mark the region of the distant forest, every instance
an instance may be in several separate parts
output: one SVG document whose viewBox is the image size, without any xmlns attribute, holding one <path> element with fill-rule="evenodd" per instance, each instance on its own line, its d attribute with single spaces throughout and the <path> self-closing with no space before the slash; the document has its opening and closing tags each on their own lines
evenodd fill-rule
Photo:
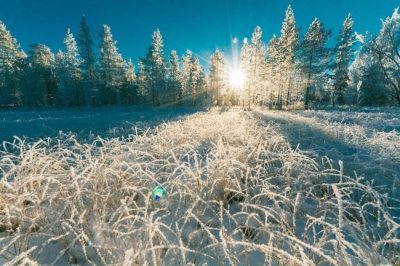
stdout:
<svg viewBox="0 0 400 266">
<path fill-rule="evenodd" d="M 245 80 L 241 88 L 234 88 L 229 82 L 230 70 L 222 52 L 217 49 L 210 59 L 209 73 L 206 73 L 198 58 L 189 50 L 182 56 L 173 51 L 166 57 L 161 33 L 158 29 L 153 33 L 151 43 L 146 55 L 135 64 L 130 60 L 125 60 L 119 52 L 109 26 L 103 25 L 100 34 L 100 45 L 95 45 L 85 17 L 81 20 L 79 30 L 76 36 L 68 29 L 64 41 L 65 48 L 54 54 L 45 44 L 32 44 L 29 51 L 25 53 L 4 23 L 0 21 L 0 107 L 35 106 L 106 106 L 119 105 L 184 106 L 215 105 L 221 106 L 242 105 L 247 107 L 262 106 L 278 109 L 296 105 L 306 108 L 315 103 L 361 105 L 400 105 L 400 16 L 397 9 L 383 21 L 380 31 L 375 35 L 354 33 L 352 15 L 345 18 L 340 32 L 332 34 L 317 17 L 311 24 L 303 35 L 296 24 L 294 11 L 288 6 L 279 36 L 274 36 L 266 44 L 262 40 L 262 29 L 257 25 L 251 39 L 243 41 L 240 53 L 240 70 L 244 72 Z M 328 47 L 329 38 L 335 38 L 335 47 Z"/>
</svg>

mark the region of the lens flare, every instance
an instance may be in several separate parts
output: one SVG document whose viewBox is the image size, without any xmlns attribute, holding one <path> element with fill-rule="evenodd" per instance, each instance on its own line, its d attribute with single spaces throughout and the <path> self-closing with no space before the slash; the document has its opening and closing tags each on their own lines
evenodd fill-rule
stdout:
<svg viewBox="0 0 400 266">
<path fill-rule="evenodd" d="M 153 189 L 151 196 L 153 201 L 155 201 L 159 202 L 166 198 L 168 194 L 165 188 L 161 186 L 157 186 L 157 187 Z"/>
</svg>

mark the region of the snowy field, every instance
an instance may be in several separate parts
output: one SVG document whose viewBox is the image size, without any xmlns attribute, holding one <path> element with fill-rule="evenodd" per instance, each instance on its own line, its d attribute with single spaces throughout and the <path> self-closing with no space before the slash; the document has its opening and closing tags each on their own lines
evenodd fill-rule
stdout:
<svg viewBox="0 0 400 266">
<path fill-rule="evenodd" d="M 60 132 L 67 133 L 72 132 L 81 137 L 86 138 L 99 135 L 103 137 L 115 137 L 127 134 L 132 127 L 144 128 L 154 126 L 162 122 L 176 120 L 183 116 L 195 112 L 192 110 L 183 108 L 169 109 L 157 109 L 149 111 L 149 108 L 131 107 L 111 107 L 98 109 L 88 108 L 67 108 L 63 109 L 57 108 L 50 108 L 32 109 L 24 108 L 18 109 L 0 110 L 0 141 L 11 141 L 15 135 L 21 138 L 25 136 L 29 139 L 34 139 L 52 137 L 57 136 Z"/>
<path fill-rule="evenodd" d="M 283 112 L 262 110 L 244 111 L 237 109 L 192 113 L 187 110 L 121 112 L 102 111 L 98 114 L 88 111 L 55 111 L 40 114 L 27 111 L 23 116 L 12 112 L 0 114 L 0 127 L 6 139 L 36 132 L 29 141 L 19 140 L 3 144 L 0 163 L 2 180 L 0 185 L 0 263 L 34 265 L 39 264 L 68 265 L 282 265 L 387 265 L 400 263 L 400 109 L 377 109 L 354 111 L 307 111 Z M 158 185 L 164 186 L 169 195 L 159 202 L 151 201 L 150 193 Z M 79 132 L 79 134 L 59 134 L 58 130 Z M 118 134 L 128 136 L 124 138 L 110 138 Z M 49 133 L 51 138 L 37 140 Z"/>
</svg>

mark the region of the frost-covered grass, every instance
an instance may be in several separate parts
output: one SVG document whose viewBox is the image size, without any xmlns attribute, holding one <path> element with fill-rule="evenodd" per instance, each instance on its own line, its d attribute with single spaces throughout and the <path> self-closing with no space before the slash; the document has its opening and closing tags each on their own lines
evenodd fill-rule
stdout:
<svg viewBox="0 0 400 266">
<path fill-rule="evenodd" d="M 264 111 L 247 112 L 234 110 L 223 112 L 216 110 L 190 115 L 179 121 L 164 123 L 149 131 L 143 130 L 126 138 L 97 139 L 90 143 L 83 143 L 71 134 L 34 142 L 15 141 L 4 145 L 0 162 L 3 178 L 0 184 L 0 254 L 2 262 L 10 265 L 25 264 L 160 265 L 347 265 L 362 265 L 398 263 L 400 251 L 399 184 L 399 132 L 393 131 L 391 136 L 378 141 L 367 132 L 355 129 L 360 125 L 321 121 L 317 115 L 309 115 Z M 167 200 L 160 203 L 151 201 L 150 192 L 158 185 L 163 185 L 169 193 Z M 364 170 L 377 160 L 378 168 Z"/>
</svg>

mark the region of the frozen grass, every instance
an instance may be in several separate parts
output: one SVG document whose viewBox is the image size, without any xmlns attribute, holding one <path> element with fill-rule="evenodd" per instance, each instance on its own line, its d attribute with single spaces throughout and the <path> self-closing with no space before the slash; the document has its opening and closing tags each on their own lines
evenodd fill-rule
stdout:
<svg viewBox="0 0 400 266">
<path fill-rule="evenodd" d="M 214 110 L 192 115 L 180 121 L 165 123 L 152 130 L 132 135 L 125 139 L 97 139 L 90 144 L 82 144 L 72 135 L 30 143 L 19 140 L 4 145 L 0 163 L 3 178 L 0 184 L 0 256 L 7 265 L 25 264 L 158 265 L 329 265 L 358 264 L 363 265 L 396 263 L 400 249 L 400 227 L 398 213 L 399 200 L 397 187 L 374 186 L 369 176 L 348 175 L 345 170 L 347 161 L 340 161 L 337 168 L 326 156 L 321 157 L 316 152 L 294 147 L 289 138 L 282 133 L 277 117 L 283 121 L 307 119 L 297 115 L 261 111 L 257 114 L 236 110 L 224 112 Z M 151 190 L 158 185 L 163 185 L 169 193 L 167 200 L 160 203 L 150 201 Z M 343 130 L 315 121 L 314 125 L 335 137 L 347 136 Z M 368 136 L 366 141 L 357 141 L 356 145 L 382 152 L 381 144 L 374 144 Z M 347 138 L 344 142 L 354 142 L 357 138 Z M 393 169 L 398 177 L 400 170 Z"/>
</svg>

